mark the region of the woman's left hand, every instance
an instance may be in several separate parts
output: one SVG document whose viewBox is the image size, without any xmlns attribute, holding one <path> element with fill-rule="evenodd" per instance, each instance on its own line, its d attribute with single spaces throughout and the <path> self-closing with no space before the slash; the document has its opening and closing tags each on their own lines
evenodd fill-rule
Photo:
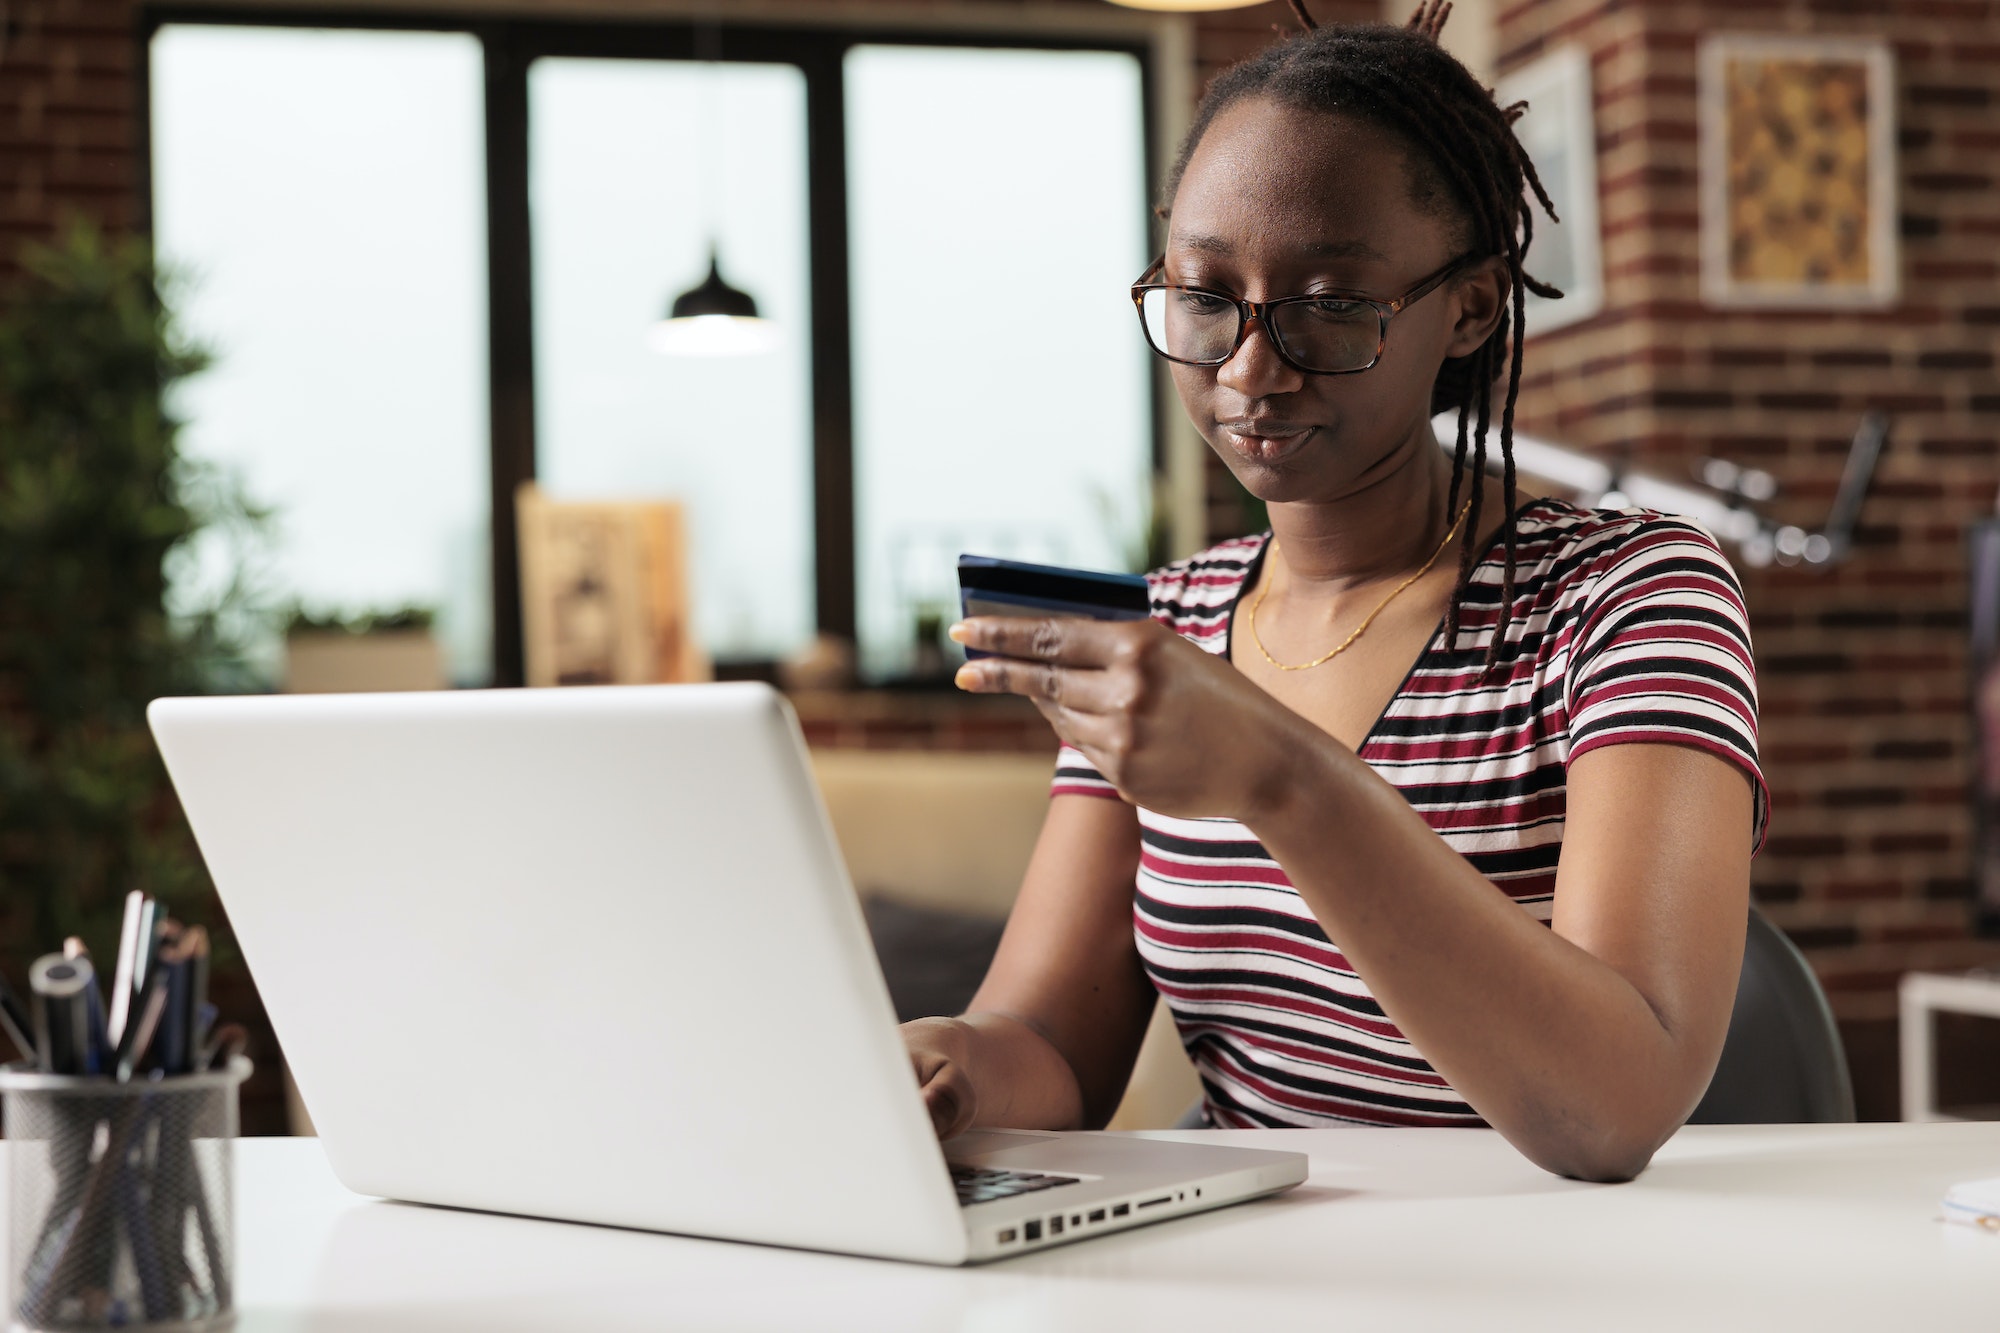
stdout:
<svg viewBox="0 0 2000 1333">
<path fill-rule="evenodd" d="M 1246 821 L 1279 799 L 1287 785 L 1285 767 L 1310 725 L 1251 683 L 1226 661 L 1197 647 L 1158 622 L 974 617 L 954 625 L 949 633 L 958 644 L 997 655 L 966 662 L 955 675 L 958 686 L 970 692 L 1022 694 L 1034 702 L 1063 740 L 1079 749 L 1127 801 L 1179 818 L 1228 817 Z"/>
</svg>

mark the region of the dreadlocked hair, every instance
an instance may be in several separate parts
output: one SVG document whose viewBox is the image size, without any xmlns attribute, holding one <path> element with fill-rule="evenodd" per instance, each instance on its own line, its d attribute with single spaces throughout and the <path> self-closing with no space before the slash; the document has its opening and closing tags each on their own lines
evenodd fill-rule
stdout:
<svg viewBox="0 0 2000 1333">
<path fill-rule="evenodd" d="M 1457 651 L 1461 614 L 1475 565 L 1495 382 L 1505 367 L 1507 382 L 1498 428 L 1503 486 L 1505 559 L 1498 616 L 1485 660 L 1488 670 L 1501 663 L 1512 618 L 1515 585 L 1517 492 L 1512 440 L 1522 361 L 1525 292 L 1555 299 L 1561 291 L 1526 274 L 1522 265 L 1534 232 L 1528 192 L 1552 221 L 1560 220 L 1512 126 L 1528 106 L 1523 101 L 1506 107 L 1436 40 L 1451 7 L 1447 0 L 1423 0 L 1407 24 L 1318 28 L 1300 0 L 1289 0 L 1304 31 L 1224 71 L 1210 84 L 1168 175 L 1157 212 L 1166 219 L 1182 176 L 1202 136 L 1219 113 L 1239 101 L 1262 96 L 1299 109 L 1355 117 L 1402 139 L 1410 160 L 1411 192 L 1421 206 L 1454 208 L 1467 234 L 1466 250 L 1504 258 L 1512 302 L 1487 340 L 1470 354 L 1443 362 L 1432 389 L 1431 413 L 1457 412 L 1457 430 L 1447 514 L 1458 513 L 1461 491 L 1469 487 L 1469 511 L 1456 584 L 1446 613 L 1446 645 Z"/>
</svg>

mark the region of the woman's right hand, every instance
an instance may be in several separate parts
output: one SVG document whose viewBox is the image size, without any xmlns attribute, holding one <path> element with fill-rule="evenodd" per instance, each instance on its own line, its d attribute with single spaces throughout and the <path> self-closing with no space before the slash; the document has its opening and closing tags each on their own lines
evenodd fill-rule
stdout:
<svg viewBox="0 0 2000 1333">
<path fill-rule="evenodd" d="M 969 1023 L 959 1018 L 933 1017 L 902 1024 L 902 1032 L 912 1060 L 918 1084 L 939 1140 L 951 1139 L 973 1127 L 977 1114 L 977 1097 L 970 1067 L 979 1032 Z"/>
</svg>

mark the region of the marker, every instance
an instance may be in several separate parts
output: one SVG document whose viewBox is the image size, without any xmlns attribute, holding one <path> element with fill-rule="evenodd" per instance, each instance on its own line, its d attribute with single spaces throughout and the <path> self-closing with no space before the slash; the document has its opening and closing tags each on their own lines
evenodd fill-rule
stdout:
<svg viewBox="0 0 2000 1333">
<path fill-rule="evenodd" d="M 91 1060 L 88 991 L 94 986 L 94 974 L 87 958 L 68 959 L 59 954 L 49 954 L 37 959 L 30 969 L 30 986 L 34 996 L 36 1043 L 43 1072 L 70 1075 L 87 1073 Z"/>
</svg>

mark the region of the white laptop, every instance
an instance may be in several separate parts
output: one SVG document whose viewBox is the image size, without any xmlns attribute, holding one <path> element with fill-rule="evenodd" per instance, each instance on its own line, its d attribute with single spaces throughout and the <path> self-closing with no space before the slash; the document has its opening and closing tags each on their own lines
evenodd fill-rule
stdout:
<svg viewBox="0 0 2000 1333">
<path fill-rule="evenodd" d="M 157 700 L 151 726 L 335 1173 L 353 1191 L 410 1201 L 943 1264 L 1001 1258 L 1281 1191 L 1305 1179 L 1304 1155 L 1081 1133 L 977 1132 L 937 1145 L 789 705 L 759 684 Z"/>
</svg>

